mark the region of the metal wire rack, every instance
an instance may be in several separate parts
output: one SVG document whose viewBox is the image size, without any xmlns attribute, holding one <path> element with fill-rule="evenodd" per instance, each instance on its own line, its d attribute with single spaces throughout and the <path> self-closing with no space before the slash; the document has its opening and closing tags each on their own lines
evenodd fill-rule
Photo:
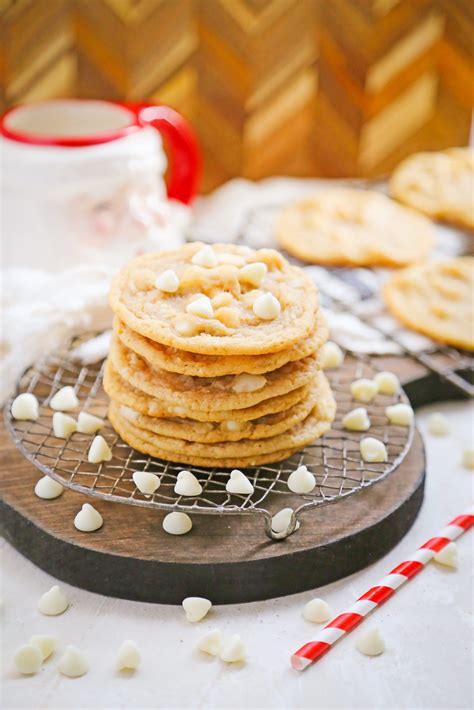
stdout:
<svg viewBox="0 0 474 710">
<path fill-rule="evenodd" d="M 11 416 L 11 399 L 4 409 L 6 424 L 19 450 L 41 471 L 70 489 L 106 500 L 169 511 L 180 511 L 192 514 L 258 514 L 264 517 L 266 534 L 273 539 L 283 539 L 296 530 L 301 512 L 309 508 L 330 504 L 357 493 L 384 479 L 397 468 L 409 449 L 413 436 L 413 426 L 409 428 L 390 425 L 385 414 L 387 405 L 408 400 L 402 391 L 393 396 L 378 395 L 366 406 L 371 420 L 370 435 L 385 442 L 388 453 L 388 462 L 368 464 L 361 461 L 358 442 L 364 434 L 346 431 L 342 426 L 342 417 L 356 405 L 350 396 L 349 385 L 357 377 L 372 377 L 377 371 L 369 357 L 347 356 L 343 367 L 328 373 L 338 407 L 337 416 L 331 431 L 327 435 L 285 461 L 245 470 L 254 487 L 254 493 L 248 496 L 230 495 L 225 488 L 229 473 L 215 468 L 191 468 L 203 487 L 203 493 L 197 498 L 186 498 L 173 493 L 177 477 L 182 466 L 143 455 L 123 442 L 106 420 L 108 399 L 102 387 L 103 363 L 84 366 L 73 360 L 70 353 L 93 334 L 89 334 L 73 340 L 62 349 L 29 369 L 22 378 L 17 393 L 29 391 L 40 401 L 40 415 L 38 421 L 16 421 Z M 80 409 L 105 419 L 105 425 L 101 432 L 113 451 L 113 460 L 99 464 L 88 463 L 87 455 L 93 436 L 75 433 L 67 440 L 55 438 L 52 425 L 53 412 L 49 405 L 51 399 L 60 388 L 67 385 L 73 386 L 80 402 Z M 313 493 L 303 496 L 292 494 L 287 485 L 288 475 L 303 463 L 315 474 L 317 483 Z M 132 475 L 137 470 L 153 472 L 160 476 L 161 485 L 152 496 L 146 497 L 135 486 Z M 272 531 L 272 515 L 288 505 L 294 510 L 288 529 L 284 532 Z"/>
<path fill-rule="evenodd" d="M 385 276 L 385 271 L 362 268 L 342 268 L 312 267 L 285 253 L 289 260 L 306 269 L 313 270 L 320 293 L 322 306 L 335 312 L 350 313 L 379 336 L 384 341 L 392 345 L 392 352 L 411 358 L 442 380 L 449 383 L 457 393 L 464 397 L 474 397 L 474 367 L 472 353 L 437 343 L 423 336 L 417 336 L 390 317 L 381 306 L 378 295 Z M 277 213 L 285 206 L 281 203 L 274 203 L 258 206 L 247 211 L 243 220 L 238 242 L 255 248 L 268 247 L 275 247 L 274 232 L 274 221 Z M 363 181 L 351 181 L 345 183 L 364 189 L 380 189 L 380 184 Z M 465 242 L 465 236 L 460 234 L 459 238 L 461 249 Z"/>
</svg>

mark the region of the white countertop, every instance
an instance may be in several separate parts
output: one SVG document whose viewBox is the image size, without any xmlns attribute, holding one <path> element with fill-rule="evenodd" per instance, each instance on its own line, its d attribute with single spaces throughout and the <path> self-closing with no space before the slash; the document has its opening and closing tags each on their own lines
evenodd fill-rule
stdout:
<svg viewBox="0 0 474 710">
<path fill-rule="evenodd" d="M 289 667 L 289 656 L 320 628 L 302 619 L 302 606 L 315 595 L 326 599 L 336 615 L 472 502 L 473 473 L 460 464 L 463 446 L 472 445 L 474 412 L 471 404 L 460 402 L 440 404 L 419 411 L 418 422 L 427 444 L 428 474 L 425 499 L 420 515 L 410 532 L 387 556 L 362 572 L 318 590 L 275 600 L 244 605 L 215 607 L 201 624 L 187 624 L 181 608 L 110 599 L 61 584 L 72 604 L 61 617 L 44 617 L 36 610 L 37 599 L 55 580 L 31 564 L 3 541 L 2 620 L 3 631 L 2 708 L 95 709 L 114 708 L 337 708 L 342 709 L 471 708 L 473 703 L 472 670 L 473 531 L 459 538 L 460 565 L 457 572 L 432 563 L 364 621 L 361 627 L 336 645 L 319 663 L 300 675 Z M 233 667 L 192 650 L 198 637 L 215 626 L 224 632 L 240 634 L 248 647 L 248 663 Z M 32 635 L 44 633 L 58 637 L 59 649 L 35 677 L 22 677 L 14 670 L 11 659 L 16 649 Z M 61 648 L 70 643 L 87 653 L 91 668 L 86 676 L 73 680 L 61 676 L 56 667 Z M 134 639 L 142 652 L 142 666 L 133 676 L 122 676 L 114 670 L 115 654 L 123 639 Z M 378 626 L 386 642 L 386 652 L 378 658 L 365 658 L 354 647 L 356 635 L 363 629 Z M 448 437 L 436 438 L 426 434 L 426 414 L 436 409 L 447 414 L 453 430 Z"/>
</svg>

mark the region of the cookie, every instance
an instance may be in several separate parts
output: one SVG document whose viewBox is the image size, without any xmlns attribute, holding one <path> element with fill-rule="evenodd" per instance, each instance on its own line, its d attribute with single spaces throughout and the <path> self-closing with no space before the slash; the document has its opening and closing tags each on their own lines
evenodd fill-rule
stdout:
<svg viewBox="0 0 474 710">
<path fill-rule="evenodd" d="M 349 266 L 385 266 L 398 267 L 421 261 L 430 253 L 434 239 L 434 228 L 428 220 L 410 209 L 403 207 L 384 195 L 376 192 L 344 188 L 335 188 L 322 191 L 287 207 L 278 216 L 276 224 L 276 237 L 279 244 L 290 254 L 306 262 L 317 264 Z"/>
<path fill-rule="evenodd" d="M 454 148 L 441 152 L 431 152 L 414 154 L 403 161 L 395 170 L 390 179 L 389 186 L 391 195 L 400 201 L 431 217 L 474 230 L 474 150 L 467 148 Z"/>
<path fill-rule="evenodd" d="M 386 284 L 383 290 L 384 299 L 390 311 L 406 326 L 440 342 L 462 348 L 474 350 L 473 306 L 474 300 L 474 257 L 461 257 L 450 260 L 421 265 L 400 271 Z"/>
<path fill-rule="evenodd" d="M 198 422 L 194 419 L 149 417 L 127 407 L 119 408 L 119 414 L 139 428 L 154 432 L 162 436 L 207 444 L 214 443 L 239 441 L 243 439 L 262 439 L 278 435 L 290 429 L 307 418 L 327 390 L 323 373 L 318 373 L 308 392 L 308 396 L 288 409 L 277 413 L 267 415 L 248 421 L 227 420 L 222 422 Z"/>
<path fill-rule="evenodd" d="M 113 282 L 110 295 L 111 307 L 120 320 L 132 330 L 163 345 L 191 352 L 209 355 L 256 355 L 272 353 L 287 349 L 313 332 L 318 302 L 317 291 L 311 279 L 299 268 L 291 265 L 276 251 L 269 249 L 254 250 L 243 246 L 217 244 L 202 256 L 204 246 L 198 242 L 186 245 L 175 251 L 142 255 L 121 270 Z"/>
<path fill-rule="evenodd" d="M 127 444 L 142 452 L 168 460 L 183 463 L 194 463 L 195 465 L 229 467 L 253 465 L 258 462 L 280 460 L 281 456 L 285 457 L 286 453 L 298 450 L 311 443 L 328 431 L 334 418 L 336 405 L 328 385 L 327 386 L 327 398 L 321 400 L 310 415 L 303 421 L 282 434 L 264 439 L 210 444 L 197 443 L 161 436 L 153 432 L 139 428 L 122 416 L 117 405 L 112 402 L 109 408 L 109 418 L 114 428 Z"/>
<path fill-rule="evenodd" d="M 117 318 L 114 324 L 114 329 L 123 344 L 128 348 L 142 357 L 155 367 L 186 375 L 205 377 L 245 373 L 260 374 L 277 369 L 289 362 L 301 359 L 317 351 L 328 339 L 328 331 L 323 314 L 319 310 L 315 317 L 315 326 L 313 331 L 308 337 L 284 350 L 268 354 L 254 355 L 232 355 L 225 357 L 192 353 L 163 345 L 147 338 L 131 330 Z"/>
<path fill-rule="evenodd" d="M 311 386 L 300 387 L 285 394 L 268 399 L 250 407 L 241 409 L 208 412 L 201 409 L 187 409 L 177 406 L 172 403 L 165 403 L 133 387 L 124 380 L 114 369 L 112 363 L 108 361 L 105 367 L 103 382 L 104 389 L 111 399 L 132 410 L 150 417 L 159 418 L 177 416 L 201 422 L 224 422 L 233 421 L 246 422 L 269 415 L 286 411 L 307 397 Z"/>
<path fill-rule="evenodd" d="M 318 361 L 316 356 L 312 355 L 295 362 L 290 362 L 278 369 L 263 375 L 250 375 L 244 374 L 205 378 L 188 376 L 153 368 L 142 358 L 126 348 L 118 338 L 114 337 L 110 346 L 109 359 L 120 376 L 137 389 L 172 405 L 192 409 L 200 409 L 204 411 L 225 410 L 247 408 L 264 400 L 281 395 L 310 383 L 318 370 Z"/>
</svg>

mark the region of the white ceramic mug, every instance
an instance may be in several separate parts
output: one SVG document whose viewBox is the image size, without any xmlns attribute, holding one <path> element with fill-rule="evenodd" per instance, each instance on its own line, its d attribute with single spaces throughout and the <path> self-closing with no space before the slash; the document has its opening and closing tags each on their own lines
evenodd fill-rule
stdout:
<svg viewBox="0 0 474 710">
<path fill-rule="evenodd" d="M 80 261 L 104 261 L 117 266 L 131 256 L 152 247 L 174 246 L 170 203 L 167 198 L 188 204 L 196 193 L 200 164 L 198 144 L 191 128 L 178 113 L 166 106 L 120 104 L 106 101 L 66 99 L 47 101 L 15 107 L 4 115 L 1 122 L 1 197 L 2 265 L 7 266 L 27 266 L 55 270 L 75 265 Z M 161 136 L 164 137 L 169 160 L 167 186 L 163 180 L 167 164 Z"/>
</svg>

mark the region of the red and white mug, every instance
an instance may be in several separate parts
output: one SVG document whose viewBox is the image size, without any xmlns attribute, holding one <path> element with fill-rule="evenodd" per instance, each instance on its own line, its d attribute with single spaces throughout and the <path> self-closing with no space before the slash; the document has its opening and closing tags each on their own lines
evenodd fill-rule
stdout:
<svg viewBox="0 0 474 710">
<path fill-rule="evenodd" d="M 12 266 L 32 266 L 55 270 L 76 264 L 80 261 L 103 261 L 118 265 L 135 253 L 148 249 L 172 247 L 179 241 L 179 233 L 187 210 L 177 203 L 189 204 L 196 193 L 200 175 L 200 152 L 194 132 L 182 116 L 169 107 L 146 104 L 128 104 L 97 100 L 59 99 L 18 106 L 5 113 L 1 120 L 1 169 L 2 229 L 4 248 L 4 264 Z M 167 168 L 167 181 L 163 178 Z"/>
</svg>

